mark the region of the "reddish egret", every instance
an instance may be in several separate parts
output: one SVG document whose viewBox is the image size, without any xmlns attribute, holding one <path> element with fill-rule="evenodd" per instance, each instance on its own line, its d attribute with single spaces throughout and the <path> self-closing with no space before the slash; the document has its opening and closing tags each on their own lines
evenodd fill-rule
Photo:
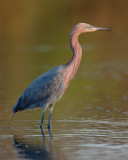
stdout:
<svg viewBox="0 0 128 160">
<path fill-rule="evenodd" d="M 19 99 L 17 101 L 13 108 L 13 111 L 14 115 L 17 111 L 21 111 L 27 109 L 31 109 L 39 107 L 43 108 L 42 118 L 41 119 L 40 128 L 42 128 L 43 121 L 45 112 L 48 106 L 50 106 L 50 110 L 48 122 L 47 126 L 50 127 L 51 125 L 50 123 L 53 109 L 54 105 L 61 97 L 64 93 L 68 86 L 70 82 L 73 78 L 76 73 L 80 63 L 82 55 L 82 50 L 81 46 L 78 41 L 78 38 L 80 34 L 88 32 L 93 32 L 99 30 L 103 30 L 108 31 L 112 30 L 109 28 L 105 28 L 97 27 L 84 23 L 78 23 L 78 24 L 74 26 L 70 34 L 70 39 L 69 37 L 70 45 L 70 46 L 73 52 L 73 56 L 72 57 L 68 63 L 54 68 L 43 74 L 33 81 L 23 93 Z"/>
</svg>

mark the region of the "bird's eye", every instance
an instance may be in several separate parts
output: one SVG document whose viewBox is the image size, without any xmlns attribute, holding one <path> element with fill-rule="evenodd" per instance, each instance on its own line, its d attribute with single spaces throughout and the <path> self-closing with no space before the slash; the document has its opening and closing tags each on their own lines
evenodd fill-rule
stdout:
<svg viewBox="0 0 128 160">
<path fill-rule="evenodd" d="M 86 28 L 89 29 L 92 27 L 88 25 L 87 24 Z"/>
<path fill-rule="evenodd" d="M 85 27 L 87 28 L 85 29 L 92 30 L 93 26 L 89 25 Z"/>
</svg>

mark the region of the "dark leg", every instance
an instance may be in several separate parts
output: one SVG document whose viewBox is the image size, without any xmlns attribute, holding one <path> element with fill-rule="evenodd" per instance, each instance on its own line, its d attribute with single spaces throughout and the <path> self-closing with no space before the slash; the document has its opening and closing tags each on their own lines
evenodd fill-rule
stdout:
<svg viewBox="0 0 128 160">
<path fill-rule="evenodd" d="M 44 119 L 45 110 L 44 108 L 42 115 L 41 121 L 40 124 L 40 128 L 42 128 L 43 121 Z"/>
<path fill-rule="evenodd" d="M 52 103 L 50 106 L 50 110 L 48 122 L 47 126 L 48 128 L 51 127 L 51 118 L 54 105 Z"/>
</svg>

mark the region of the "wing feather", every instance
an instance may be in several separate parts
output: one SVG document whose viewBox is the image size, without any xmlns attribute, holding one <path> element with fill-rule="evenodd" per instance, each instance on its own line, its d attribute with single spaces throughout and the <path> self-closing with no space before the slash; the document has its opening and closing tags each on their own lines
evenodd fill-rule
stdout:
<svg viewBox="0 0 128 160">
<path fill-rule="evenodd" d="M 16 104 L 13 108 L 13 112 L 15 112 L 23 110 L 29 108 L 41 107 L 44 103 L 48 103 L 50 104 L 54 103 L 59 100 L 60 97 L 64 87 L 63 75 L 59 72 L 52 72 L 54 73 L 44 74 L 39 77 L 34 81 L 28 87 L 24 92 L 20 98 L 18 100 Z M 37 105 L 39 106 L 36 106 Z"/>
</svg>

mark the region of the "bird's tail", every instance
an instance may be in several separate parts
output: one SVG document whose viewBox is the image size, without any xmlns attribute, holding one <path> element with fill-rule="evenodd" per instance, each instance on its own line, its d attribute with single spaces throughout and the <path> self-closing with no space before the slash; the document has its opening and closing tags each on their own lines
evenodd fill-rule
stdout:
<svg viewBox="0 0 128 160">
<path fill-rule="evenodd" d="M 13 113 L 12 117 L 9 122 L 8 124 L 8 128 L 15 115 L 15 113 Z"/>
<path fill-rule="evenodd" d="M 22 98 L 20 97 L 17 101 L 15 105 L 13 107 L 13 113 L 17 113 L 15 112 L 19 111 L 23 110 L 22 103 Z"/>
</svg>

